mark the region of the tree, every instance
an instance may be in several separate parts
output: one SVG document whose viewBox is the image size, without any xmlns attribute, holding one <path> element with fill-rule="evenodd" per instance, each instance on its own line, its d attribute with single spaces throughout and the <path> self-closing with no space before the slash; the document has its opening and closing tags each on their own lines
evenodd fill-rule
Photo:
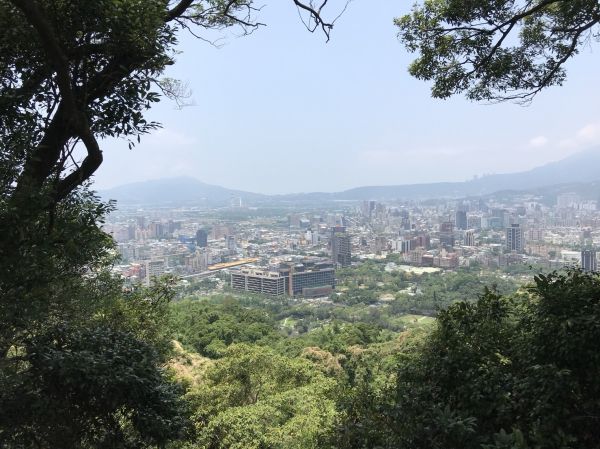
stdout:
<svg viewBox="0 0 600 449">
<path fill-rule="evenodd" d="M 122 292 L 122 282 L 108 272 L 114 258 L 110 239 L 99 227 L 106 209 L 87 193 L 76 192 L 56 206 L 52 214 L 35 214 L 38 220 L 23 220 L 9 208 L 0 209 L 0 372 L 0 446 L 9 449 L 67 447 L 90 449 L 96 447 L 147 447 L 152 444 L 161 444 L 184 435 L 186 416 L 179 389 L 161 367 L 168 355 L 165 319 L 166 307 L 172 293 L 167 284 L 128 293 Z"/>
<path fill-rule="evenodd" d="M 499 101 L 504 100 L 529 101 L 544 88 L 554 85 L 561 85 L 566 79 L 565 63 L 577 54 L 584 45 L 600 38 L 600 4 L 595 0 L 488 0 L 476 1 L 454 0 L 425 0 L 422 5 L 416 5 L 410 13 L 394 21 L 399 28 L 399 36 L 410 52 L 418 52 L 418 58 L 410 65 L 409 72 L 418 79 L 433 81 L 432 96 L 438 98 L 447 98 L 454 94 L 465 93 L 468 99 Z"/>
<path fill-rule="evenodd" d="M 91 2 L 72 0 L 59 1 L 43 0 L 0 0 L 0 28 L 5 31 L 0 38 L 0 147 L 1 158 L 0 190 L 4 196 L 27 197 L 46 187 L 50 202 L 61 201 L 91 177 L 101 164 L 103 157 L 98 140 L 107 137 L 129 138 L 130 144 L 159 125 L 145 120 L 143 112 L 160 99 L 159 92 L 169 98 L 180 99 L 187 93 L 180 83 L 160 78 L 165 68 L 173 62 L 178 33 L 185 29 L 203 38 L 199 33 L 239 26 L 243 33 L 250 33 L 262 25 L 255 17 L 259 9 L 252 0 L 102 0 Z M 293 4 L 304 14 L 310 32 L 320 28 L 328 38 L 335 21 L 326 21 L 321 15 L 328 1 L 318 4 L 293 0 Z M 79 162 L 76 157 L 79 146 L 85 154 Z"/>
<path fill-rule="evenodd" d="M 113 330 L 104 326 L 95 326 L 88 329 L 57 327 L 35 336 L 24 345 L 25 351 L 12 357 L 22 365 L 9 376 L 2 376 L 0 398 L 0 446 L 10 448 L 35 447 L 39 448 L 144 447 L 169 441 L 183 436 L 186 428 L 185 407 L 179 388 L 175 383 L 165 382 L 163 370 L 159 368 L 160 359 L 156 350 L 131 334 Z"/>
<path fill-rule="evenodd" d="M 226 303 L 217 305 L 204 301 L 181 300 L 173 304 L 170 311 L 170 325 L 174 338 L 185 346 L 206 357 L 217 358 L 223 354 L 227 347 L 235 343 L 256 343 L 264 345 L 274 342 L 281 338 L 277 330 L 276 324 L 270 316 L 259 310 L 243 308 L 236 300 Z"/>
<path fill-rule="evenodd" d="M 333 447 L 328 443 L 339 415 L 335 407 L 336 380 L 324 375 L 317 365 L 303 358 L 291 358 L 279 355 L 268 348 L 241 344 L 230 346 L 223 357 L 208 369 L 200 386 L 189 393 L 190 401 L 195 411 L 194 418 L 197 431 L 196 447 L 217 448 L 298 448 Z"/>
<path fill-rule="evenodd" d="M 0 211 L 0 446 L 5 447 L 139 447 L 164 443 L 178 435 L 186 415 L 178 404 L 177 388 L 160 367 L 168 352 L 164 308 L 171 295 L 168 285 L 124 294 L 121 282 L 109 273 L 116 256 L 112 240 L 100 227 L 112 204 L 104 204 L 88 190 L 90 178 L 103 162 L 99 140 L 108 137 L 127 138 L 132 146 L 144 134 L 160 125 L 145 120 L 144 112 L 162 96 L 180 101 L 187 93 L 179 82 L 161 78 L 164 69 L 173 62 L 178 33 L 186 29 L 202 38 L 202 33 L 238 26 L 246 34 L 263 25 L 254 18 L 259 9 L 252 0 L 0 0 Z M 310 31 L 322 30 L 328 38 L 334 23 L 321 17 L 327 3 L 292 1 L 302 12 Z M 57 401 L 56 414 L 48 413 Z"/>
<path fill-rule="evenodd" d="M 464 448 L 599 447 L 600 437 L 597 424 L 600 414 L 600 388 L 596 380 L 600 372 L 600 357 L 595 343 L 600 337 L 600 280 L 597 275 L 572 270 L 565 273 L 538 275 L 528 295 L 512 298 L 487 290 L 476 303 L 460 302 L 439 313 L 435 330 L 403 348 L 398 355 L 395 376 L 395 387 L 382 397 L 388 398 L 369 409 L 359 408 L 361 423 L 390 430 L 384 447 L 437 448 L 459 447 Z"/>
</svg>

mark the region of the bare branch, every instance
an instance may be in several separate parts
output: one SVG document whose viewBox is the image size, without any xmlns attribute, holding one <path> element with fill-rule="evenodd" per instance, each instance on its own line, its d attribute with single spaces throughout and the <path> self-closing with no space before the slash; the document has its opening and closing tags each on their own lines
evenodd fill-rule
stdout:
<svg viewBox="0 0 600 449">
<path fill-rule="evenodd" d="M 327 42 L 330 40 L 330 33 L 333 28 L 335 20 L 331 22 L 328 22 L 323 19 L 321 13 L 323 9 L 327 4 L 329 0 L 324 0 L 322 4 L 318 7 L 314 5 L 312 0 L 307 4 L 299 0 L 292 0 L 298 9 L 299 14 L 301 10 L 308 12 L 309 16 L 309 22 L 307 23 L 303 21 L 306 27 L 311 33 L 320 27 L 325 34 Z M 345 11 L 351 0 L 348 0 L 343 10 Z M 314 21 L 314 25 L 310 25 L 310 21 Z"/>
</svg>

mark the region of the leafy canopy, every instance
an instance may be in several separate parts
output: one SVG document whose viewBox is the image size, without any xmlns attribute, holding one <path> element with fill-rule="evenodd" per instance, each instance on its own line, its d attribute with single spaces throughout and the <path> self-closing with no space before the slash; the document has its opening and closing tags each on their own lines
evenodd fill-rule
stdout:
<svg viewBox="0 0 600 449">
<path fill-rule="evenodd" d="M 600 39 L 600 5 L 597 0 L 426 0 L 420 4 L 415 5 L 411 13 L 394 20 L 399 29 L 399 37 L 409 51 L 419 53 L 409 69 L 410 74 L 419 79 L 433 81 L 432 96 L 438 98 L 447 98 L 454 94 L 465 93 L 468 99 L 493 101 L 506 100 L 528 101 L 545 87 L 562 84 L 566 78 L 565 63 L 580 52 L 581 48 L 592 41 Z"/>
<path fill-rule="evenodd" d="M 597 423 L 600 412 L 600 390 L 597 379 L 600 374 L 600 358 L 596 343 L 600 337 L 600 282 L 598 275 L 571 271 L 565 274 L 538 275 L 528 294 L 511 298 L 489 290 L 475 303 L 460 302 L 439 313 L 436 328 L 431 334 L 416 339 L 399 354 L 395 373 L 395 386 L 389 390 L 388 396 L 368 410 L 360 421 L 381 428 L 391 423 L 389 433 L 376 435 L 386 447 L 439 448 L 532 448 L 597 447 L 600 440 Z M 367 404 L 369 386 L 366 393 L 356 399 Z"/>
</svg>

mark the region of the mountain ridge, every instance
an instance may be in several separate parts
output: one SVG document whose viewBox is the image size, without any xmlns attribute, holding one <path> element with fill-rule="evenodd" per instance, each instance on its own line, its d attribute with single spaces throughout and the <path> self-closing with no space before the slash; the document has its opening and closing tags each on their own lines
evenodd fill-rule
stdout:
<svg viewBox="0 0 600 449">
<path fill-rule="evenodd" d="M 278 201 L 286 202 L 295 201 L 339 201 L 445 198 L 486 195 L 503 190 L 525 190 L 560 184 L 588 182 L 600 180 L 600 147 L 579 152 L 561 160 L 548 163 L 530 170 L 520 172 L 488 175 L 472 180 L 460 182 L 444 182 L 378 186 L 361 186 L 339 192 L 314 192 L 290 194 L 268 195 L 227 188 L 202 182 L 192 177 L 167 178 L 131 183 L 100 192 L 103 198 L 114 199 L 123 204 L 157 204 L 167 205 L 197 203 L 209 205 L 228 203 L 232 198 L 241 198 L 243 203 Z"/>
</svg>

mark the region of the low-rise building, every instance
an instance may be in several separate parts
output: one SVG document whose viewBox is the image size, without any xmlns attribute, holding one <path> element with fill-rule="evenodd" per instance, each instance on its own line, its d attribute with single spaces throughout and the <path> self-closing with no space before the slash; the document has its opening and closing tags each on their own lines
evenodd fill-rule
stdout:
<svg viewBox="0 0 600 449">
<path fill-rule="evenodd" d="M 275 296 L 280 296 L 284 295 L 309 297 L 326 296 L 335 288 L 335 271 L 330 261 L 317 263 L 293 264 L 285 264 L 274 270 L 264 270 L 248 268 L 242 268 L 231 273 L 231 285 L 233 289 Z"/>
</svg>

